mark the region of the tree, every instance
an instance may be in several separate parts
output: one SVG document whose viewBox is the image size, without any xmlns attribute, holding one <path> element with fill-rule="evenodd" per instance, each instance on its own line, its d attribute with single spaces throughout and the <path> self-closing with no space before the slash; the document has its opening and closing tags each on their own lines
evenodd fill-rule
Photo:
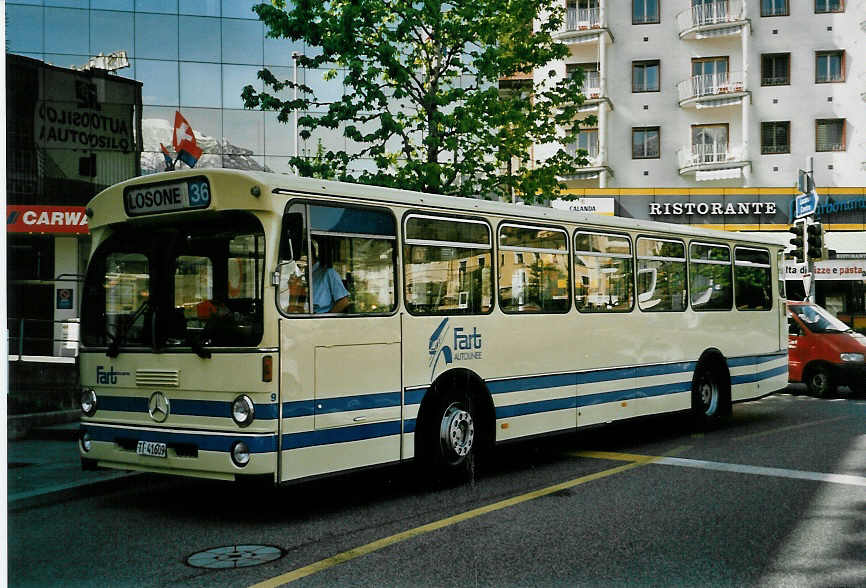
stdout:
<svg viewBox="0 0 866 588">
<path fill-rule="evenodd" d="M 242 94 L 246 107 L 278 112 L 278 119 L 285 124 L 296 109 L 301 112 L 298 134 L 306 140 L 322 129 L 338 130 L 353 147 L 349 151 L 331 149 L 316 159 L 293 157 L 289 162 L 304 176 L 333 177 L 343 180 L 465 196 L 503 197 L 516 191 L 526 203 L 554 198 L 561 187 L 557 177 L 569 175 L 586 162 L 584 151 L 573 157 L 562 148 L 544 162 L 530 159 L 533 145 L 575 143 L 578 131 L 577 108 L 583 101 L 580 70 L 563 78 L 544 68 L 568 55 L 568 48 L 551 37 L 562 26 L 564 12 L 561 0 L 333 0 L 296 0 L 289 6 L 282 0 L 253 7 L 272 37 L 305 42 L 316 54 L 298 57 L 299 67 L 327 69 L 330 79 L 344 71 L 345 92 L 339 100 L 325 104 L 317 102 L 310 86 L 298 84 L 298 99 L 279 99 L 278 93 L 297 87 L 291 80 L 279 80 L 267 68 L 259 72 L 265 91 L 246 86 Z M 508 93 L 499 91 L 499 80 L 519 73 L 544 71 L 526 87 Z M 358 159 L 373 160 L 376 171 L 359 169 Z"/>
</svg>

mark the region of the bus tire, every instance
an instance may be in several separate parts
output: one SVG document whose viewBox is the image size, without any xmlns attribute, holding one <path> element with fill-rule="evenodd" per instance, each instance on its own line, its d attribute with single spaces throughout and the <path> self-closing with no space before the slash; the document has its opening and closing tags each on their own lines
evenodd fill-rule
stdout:
<svg viewBox="0 0 866 588">
<path fill-rule="evenodd" d="M 693 376 L 692 385 L 692 411 L 695 421 L 699 428 L 706 428 L 716 425 L 731 414 L 730 381 L 723 358 L 714 356 L 709 356 L 700 360 Z"/>
<path fill-rule="evenodd" d="M 809 393 L 820 398 L 828 398 L 835 394 L 836 388 L 829 366 L 819 363 L 809 365 L 804 379 Z"/>
</svg>

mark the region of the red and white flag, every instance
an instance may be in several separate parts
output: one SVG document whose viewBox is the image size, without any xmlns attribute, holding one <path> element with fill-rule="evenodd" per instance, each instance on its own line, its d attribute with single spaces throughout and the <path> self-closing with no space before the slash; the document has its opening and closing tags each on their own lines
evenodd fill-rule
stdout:
<svg viewBox="0 0 866 588">
<path fill-rule="evenodd" d="M 193 167 L 202 154 L 202 150 L 197 145 L 194 133 L 191 127 L 185 118 L 181 115 L 179 111 L 176 111 L 172 143 L 178 155 L 178 158 Z"/>
</svg>

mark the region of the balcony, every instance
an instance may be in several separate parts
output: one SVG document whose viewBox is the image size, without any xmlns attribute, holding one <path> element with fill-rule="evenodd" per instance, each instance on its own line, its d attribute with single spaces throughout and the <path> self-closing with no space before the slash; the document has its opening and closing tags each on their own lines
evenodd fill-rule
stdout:
<svg viewBox="0 0 866 588">
<path fill-rule="evenodd" d="M 731 149 L 725 145 L 719 144 L 697 144 L 683 147 L 677 151 L 680 175 L 695 174 L 696 181 L 709 180 L 734 179 L 742 176 L 742 168 L 751 164 L 745 157 L 742 149 Z"/>
<path fill-rule="evenodd" d="M 676 18 L 680 39 L 687 40 L 700 39 L 739 34 L 747 21 L 745 13 L 743 0 L 723 0 L 721 1 L 697 5 L 679 13 Z"/>
<path fill-rule="evenodd" d="M 583 83 L 581 87 L 581 92 L 585 98 L 584 102 L 578 107 L 578 111 L 582 113 L 587 113 L 598 112 L 600 103 L 607 102 L 609 110 L 613 110 L 613 105 L 609 98 L 602 95 L 600 75 L 599 71 L 585 71 Z"/>
<path fill-rule="evenodd" d="M 554 38 L 567 44 L 589 43 L 598 41 L 603 33 L 607 34 L 612 43 L 613 38 L 610 32 L 601 21 L 600 8 L 579 9 L 573 6 L 568 6 L 566 13 L 566 18 L 562 30 L 555 34 Z"/>
<path fill-rule="evenodd" d="M 613 171 L 603 162 L 599 152 L 598 143 L 594 143 L 583 149 L 587 152 L 588 163 L 579 169 L 575 174 L 563 177 L 562 180 L 590 180 L 599 178 L 600 175 L 605 172 L 613 177 Z M 571 144 L 564 147 L 565 151 L 571 156 L 576 156 L 579 148 L 576 144 Z"/>
<path fill-rule="evenodd" d="M 694 76 L 678 83 L 679 105 L 684 108 L 694 108 L 699 109 L 740 104 L 743 98 L 748 92 L 745 88 L 744 76 L 742 72 L 725 72 L 721 73 Z"/>
</svg>

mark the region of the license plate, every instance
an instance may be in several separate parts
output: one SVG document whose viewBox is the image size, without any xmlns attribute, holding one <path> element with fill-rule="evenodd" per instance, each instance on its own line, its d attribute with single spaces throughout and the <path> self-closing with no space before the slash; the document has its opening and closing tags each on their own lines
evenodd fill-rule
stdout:
<svg viewBox="0 0 866 588">
<path fill-rule="evenodd" d="M 139 455 L 166 458 L 167 456 L 167 443 L 143 441 L 138 441 L 136 452 Z"/>
</svg>

